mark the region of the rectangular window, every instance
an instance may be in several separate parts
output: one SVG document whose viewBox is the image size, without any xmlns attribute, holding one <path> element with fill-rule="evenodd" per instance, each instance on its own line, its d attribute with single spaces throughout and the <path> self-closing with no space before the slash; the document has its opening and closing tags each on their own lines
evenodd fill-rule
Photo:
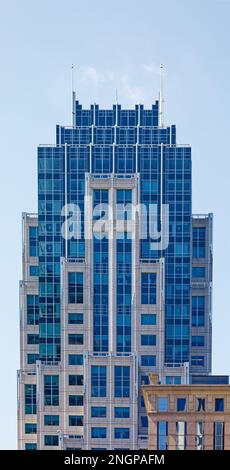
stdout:
<svg viewBox="0 0 230 470">
<path fill-rule="evenodd" d="M 132 190 L 122 189 L 116 191 L 117 195 L 116 215 L 116 219 L 119 220 L 125 221 L 126 220 L 131 220 L 132 218 Z"/>
<path fill-rule="evenodd" d="M 106 407 L 104 406 L 92 406 L 91 409 L 91 417 L 94 418 L 105 418 L 106 416 Z"/>
<path fill-rule="evenodd" d="M 187 423 L 183 421 L 180 421 L 176 423 L 177 442 L 177 450 L 186 450 L 186 446 L 187 430 Z"/>
<path fill-rule="evenodd" d="M 83 406 L 83 396 L 81 395 L 69 395 L 69 406 Z"/>
<path fill-rule="evenodd" d="M 36 434 L 37 432 L 37 424 L 35 423 L 25 423 L 25 434 Z"/>
<path fill-rule="evenodd" d="M 148 428 L 148 420 L 147 416 L 141 416 L 141 427 L 146 428 Z"/>
<path fill-rule="evenodd" d="M 156 365 L 156 356 L 154 355 L 142 355 L 141 358 L 141 365 L 144 366 L 150 366 L 155 367 Z"/>
<path fill-rule="evenodd" d="M 193 241 L 192 239 L 193 247 L 193 258 L 204 258 L 205 256 L 205 243 L 206 231 L 205 227 L 194 227 L 193 230 Z"/>
<path fill-rule="evenodd" d="M 158 412 L 167 412 L 168 410 L 168 397 L 158 397 Z"/>
<path fill-rule="evenodd" d="M 31 345 L 35 345 L 39 344 L 39 334 L 27 334 L 27 344 Z"/>
<path fill-rule="evenodd" d="M 198 398 L 196 399 L 197 403 L 197 410 L 198 412 L 202 412 L 205 411 L 205 398 Z"/>
<path fill-rule="evenodd" d="M 81 272 L 69 272 L 68 275 L 68 301 L 70 304 L 74 304 L 83 303 L 83 273 Z"/>
<path fill-rule="evenodd" d="M 156 325 L 156 314 L 141 314 L 141 325 Z"/>
<path fill-rule="evenodd" d="M 204 336 L 200 336 L 196 335 L 197 336 L 192 336 L 192 347 L 204 347 Z"/>
<path fill-rule="evenodd" d="M 158 421 L 157 424 L 157 450 L 167 450 L 168 442 L 168 422 L 164 421 Z"/>
<path fill-rule="evenodd" d="M 224 450 L 224 422 L 214 422 L 214 430 L 213 434 L 214 438 L 213 449 L 216 450 Z"/>
<path fill-rule="evenodd" d="M 177 410 L 178 412 L 182 412 L 186 410 L 186 398 L 177 398 Z"/>
<path fill-rule="evenodd" d="M 129 439 L 130 435 L 130 431 L 129 428 L 114 428 L 114 438 L 117 439 Z"/>
<path fill-rule="evenodd" d="M 68 316 L 68 323 L 71 324 L 83 324 L 83 313 L 69 313 Z"/>
<path fill-rule="evenodd" d="M 173 384 L 177 385 L 181 384 L 181 377 L 179 376 L 166 376 L 165 382 L 167 385 L 171 385 Z"/>
<path fill-rule="evenodd" d="M 58 446 L 59 444 L 59 439 L 58 435 L 45 435 L 44 438 L 44 442 L 45 446 Z"/>
<path fill-rule="evenodd" d="M 196 450 L 204 450 L 204 423 L 202 422 L 197 422 L 196 425 L 196 438 L 195 436 L 196 444 Z"/>
<path fill-rule="evenodd" d="M 91 366 L 91 396 L 94 397 L 106 397 L 106 380 L 107 382 L 106 366 Z"/>
<path fill-rule="evenodd" d="M 36 295 L 27 295 L 27 325 L 38 325 L 39 319 L 39 309 L 38 296 Z"/>
<path fill-rule="evenodd" d="M 30 226 L 29 229 L 29 256 L 38 256 L 38 227 Z"/>
<path fill-rule="evenodd" d="M 37 450 L 37 444 L 35 443 L 25 443 L 25 450 Z"/>
<path fill-rule="evenodd" d="M 25 384 L 24 392 L 25 394 L 25 414 L 36 414 L 36 385 L 32 384 Z"/>
<path fill-rule="evenodd" d="M 126 418 L 126 419 L 130 417 L 130 408 L 128 407 L 115 407 L 114 410 L 114 417 L 117 418 L 122 419 Z"/>
<path fill-rule="evenodd" d="M 192 267 L 192 277 L 195 278 L 205 278 L 205 267 Z"/>
<path fill-rule="evenodd" d="M 98 439 L 106 439 L 107 433 L 107 429 L 104 427 L 92 427 L 91 430 L 91 438 Z"/>
<path fill-rule="evenodd" d="M 130 395 L 130 367 L 128 366 L 115 366 L 114 371 L 114 383 L 115 397 L 119 397 L 128 398 Z"/>
<path fill-rule="evenodd" d="M 193 296 L 192 299 L 192 326 L 195 327 L 200 327 L 204 326 L 205 322 L 205 297 L 203 296 Z"/>
<path fill-rule="evenodd" d="M 83 365 L 83 355 L 77 354 L 69 354 L 68 357 L 68 364 L 71 365 Z"/>
<path fill-rule="evenodd" d="M 149 376 L 147 375 L 141 375 L 141 384 L 149 385 L 150 381 L 149 380 Z"/>
<path fill-rule="evenodd" d="M 141 345 L 144 346 L 156 346 L 156 335 L 148 334 L 142 334 L 141 337 Z"/>
<path fill-rule="evenodd" d="M 45 375 L 44 378 L 44 406 L 59 406 L 59 376 L 57 375 Z"/>
<path fill-rule="evenodd" d="M 69 386 L 82 386 L 84 383 L 84 379 L 83 375 L 69 375 Z"/>
<path fill-rule="evenodd" d="M 71 345 L 83 345 L 84 341 L 83 334 L 69 334 L 68 337 L 68 344 Z"/>
<path fill-rule="evenodd" d="M 29 268 L 29 275 L 33 277 L 36 276 L 40 275 L 39 274 L 39 266 L 35 265 L 30 265 Z"/>
<path fill-rule="evenodd" d="M 44 415 L 44 425 L 47 426 L 59 426 L 59 415 Z"/>
<path fill-rule="evenodd" d="M 75 415 L 69 415 L 69 426 L 83 426 L 83 416 Z"/>
<path fill-rule="evenodd" d="M 28 365 L 33 364 L 37 363 L 36 362 L 39 358 L 39 354 L 32 353 L 28 353 L 30 354 L 27 354 L 27 363 Z"/>
<path fill-rule="evenodd" d="M 215 401 L 215 412 L 224 412 L 224 398 L 216 398 Z"/>
<path fill-rule="evenodd" d="M 191 365 L 194 366 L 200 366 L 200 367 L 202 366 L 203 368 L 204 364 L 204 356 L 192 356 L 191 359 Z"/>
<path fill-rule="evenodd" d="M 156 281 L 157 280 L 156 273 L 141 273 L 141 298 L 142 304 L 156 304 L 157 300 Z"/>
</svg>

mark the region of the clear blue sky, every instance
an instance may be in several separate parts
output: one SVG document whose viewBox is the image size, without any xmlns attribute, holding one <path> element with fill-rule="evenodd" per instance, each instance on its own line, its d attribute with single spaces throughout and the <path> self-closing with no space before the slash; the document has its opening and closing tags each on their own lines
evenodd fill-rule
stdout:
<svg viewBox="0 0 230 470">
<path fill-rule="evenodd" d="M 118 89 L 118 100 L 124 105 L 132 106 L 138 101 L 148 105 L 158 96 L 159 66 L 161 62 L 166 65 L 165 82 L 165 109 L 166 123 L 177 123 L 178 143 L 191 143 L 193 150 L 193 212 L 198 213 L 214 212 L 214 294 L 213 323 L 213 373 L 230 373 L 230 313 L 228 303 L 230 254 L 229 245 L 229 192 L 230 154 L 228 140 L 230 128 L 230 88 L 229 84 L 230 66 L 229 44 L 230 40 L 230 2 L 226 0 L 118 0 L 114 2 L 106 0 L 7 0 L 1 1 L 0 25 L 0 94 L 1 170 L 0 175 L 1 233 L 1 265 L 0 270 L 1 302 L 1 323 L 0 358 L 1 376 L 0 399 L 0 445 L 1 449 L 16 448 L 16 371 L 19 366 L 19 334 L 18 283 L 21 276 L 21 211 L 36 211 L 36 148 L 39 143 L 54 143 L 55 123 L 71 124 L 71 64 L 76 63 L 76 84 L 79 100 L 86 106 L 92 101 L 111 107 L 115 99 L 115 90 Z"/>
</svg>

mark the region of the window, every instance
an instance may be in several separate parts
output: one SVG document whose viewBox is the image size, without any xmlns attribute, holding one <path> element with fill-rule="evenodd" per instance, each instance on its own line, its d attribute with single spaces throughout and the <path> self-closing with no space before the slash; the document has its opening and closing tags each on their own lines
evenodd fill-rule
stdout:
<svg viewBox="0 0 230 470">
<path fill-rule="evenodd" d="M 33 434 L 35 433 L 36 435 L 37 431 L 37 424 L 33 423 L 25 423 L 25 434 Z"/>
<path fill-rule="evenodd" d="M 195 278 L 205 278 L 205 267 L 192 267 L 192 277 Z"/>
<path fill-rule="evenodd" d="M 58 406 L 59 404 L 59 376 L 57 375 L 45 375 L 44 378 L 44 405 L 47 406 Z"/>
<path fill-rule="evenodd" d="M 119 397 L 128 398 L 130 395 L 130 367 L 128 366 L 115 366 L 114 371 L 114 383 L 115 397 Z"/>
<path fill-rule="evenodd" d="M 141 334 L 141 345 L 144 346 L 156 346 L 156 335 L 147 334 L 143 334 L 142 336 Z"/>
<path fill-rule="evenodd" d="M 204 364 L 204 356 L 192 356 L 191 359 L 191 365 L 194 366 L 202 366 L 203 368 Z"/>
<path fill-rule="evenodd" d="M 167 412 L 168 410 L 168 397 L 158 397 L 158 412 Z"/>
<path fill-rule="evenodd" d="M 39 266 L 35 265 L 30 265 L 29 268 L 29 275 L 32 276 L 38 276 L 39 274 Z"/>
<path fill-rule="evenodd" d="M 115 428 L 114 431 L 114 438 L 117 439 L 129 439 L 130 435 L 130 432 L 129 428 Z"/>
<path fill-rule="evenodd" d="M 194 227 L 193 230 L 193 258 L 204 258 L 205 256 L 205 239 L 206 231 L 205 227 Z"/>
<path fill-rule="evenodd" d="M 130 408 L 128 407 L 115 407 L 114 410 L 114 417 L 117 418 L 122 419 L 131 417 L 130 416 Z"/>
<path fill-rule="evenodd" d="M 224 422 L 214 422 L 214 434 L 213 432 L 214 438 L 214 444 L 213 446 L 214 450 L 224 450 Z"/>
<path fill-rule="evenodd" d="M 59 439 L 57 435 L 45 435 L 44 438 L 44 442 L 45 446 L 58 446 L 59 444 Z"/>
<path fill-rule="evenodd" d="M 68 323 L 71 324 L 83 324 L 83 313 L 69 313 L 68 316 Z"/>
<path fill-rule="evenodd" d="M 149 376 L 147 375 L 141 375 L 141 384 L 149 385 L 150 381 L 149 380 Z"/>
<path fill-rule="evenodd" d="M 154 355 L 142 355 L 141 358 L 141 365 L 144 366 L 151 366 L 155 367 L 156 365 L 156 356 Z"/>
<path fill-rule="evenodd" d="M 174 384 L 177 385 L 181 384 L 181 377 L 179 376 L 166 376 L 165 384 L 166 383 L 168 385 Z"/>
<path fill-rule="evenodd" d="M 37 325 L 39 321 L 39 311 L 38 296 L 36 295 L 27 295 L 27 324 L 30 325 Z"/>
<path fill-rule="evenodd" d="M 35 364 L 36 362 L 39 358 L 39 354 L 32 353 L 28 353 L 30 354 L 27 354 L 27 364 Z"/>
<path fill-rule="evenodd" d="M 73 304 L 78 303 L 83 303 L 83 273 L 81 272 L 69 272 L 68 275 L 68 302 Z"/>
<path fill-rule="evenodd" d="M 106 417 L 106 407 L 104 406 L 95 406 L 91 407 L 91 417 L 94 418 L 102 418 Z"/>
<path fill-rule="evenodd" d="M 176 423 L 177 442 L 177 450 L 185 450 L 186 448 L 187 429 L 187 423 L 183 421 L 180 421 Z"/>
<path fill-rule="evenodd" d="M 68 337 L 68 344 L 71 345 L 83 345 L 84 341 L 83 338 L 83 334 L 69 334 Z"/>
<path fill-rule="evenodd" d="M 34 227 L 30 226 L 29 229 L 29 256 L 38 256 L 38 227 Z"/>
<path fill-rule="evenodd" d="M 204 450 L 204 423 L 202 422 L 197 422 L 196 425 L 196 434 L 195 438 L 196 442 L 196 450 Z"/>
<path fill-rule="evenodd" d="M 37 450 L 37 444 L 35 443 L 25 443 L 25 450 Z"/>
<path fill-rule="evenodd" d="M 204 336 L 192 336 L 192 347 L 204 347 Z"/>
<path fill-rule="evenodd" d="M 91 438 L 102 439 L 106 439 L 107 434 L 107 430 L 106 427 L 92 427 L 91 430 Z"/>
<path fill-rule="evenodd" d="M 70 415 L 69 418 L 69 426 L 83 426 L 83 416 L 74 415 Z"/>
<path fill-rule="evenodd" d="M 116 215 L 116 219 L 125 221 L 126 220 L 131 220 L 132 218 L 132 190 L 123 189 L 121 190 L 116 190 L 117 196 Z"/>
<path fill-rule="evenodd" d="M 148 428 L 148 420 L 147 416 L 141 416 L 141 427 L 146 428 Z"/>
<path fill-rule="evenodd" d="M 224 398 L 216 398 L 215 401 L 215 411 L 218 412 L 224 412 Z"/>
<path fill-rule="evenodd" d="M 168 424 L 168 422 L 164 421 L 158 421 L 157 424 L 157 450 L 167 450 Z"/>
<path fill-rule="evenodd" d="M 205 411 L 205 398 L 197 398 L 197 410 L 198 412 Z"/>
<path fill-rule="evenodd" d="M 107 377 L 106 376 L 106 366 L 91 366 L 91 396 L 94 397 L 106 397 L 106 381 Z"/>
<path fill-rule="evenodd" d="M 141 276 L 141 292 L 142 304 L 156 304 L 156 296 L 157 298 L 156 289 L 156 273 L 142 273 Z"/>
<path fill-rule="evenodd" d="M 44 415 L 44 425 L 47 426 L 59 426 L 59 415 Z"/>
<path fill-rule="evenodd" d="M 69 354 L 68 357 L 68 364 L 71 365 L 83 365 L 83 355 L 77 354 Z"/>
<path fill-rule="evenodd" d="M 69 406 L 83 406 L 83 396 L 81 395 L 69 395 Z"/>
<path fill-rule="evenodd" d="M 84 378 L 83 375 L 69 375 L 69 386 L 82 386 L 84 382 Z"/>
<path fill-rule="evenodd" d="M 32 384 L 25 384 L 25 390 L 24 388 L 25 396 L 25 414 L 36 414 L 36 385 Z"/>
<path fill-rule="evenodd" d="M 186 407 L 186 398 L 177 398 L 177 410 L 178 412 L 182 412 L 185 411 Z"/>
<path fill-rule="evenodd" d="M 27 334 L 27 344 L 31 345 L 35 345 L 39 344 L 39 334 Z"/>
<path fill-rule="evenodd" d="M 141 325 L 156 325 L 156 314 L 141 314 Z"/>
<path fill-rule="evenodd" d="M 203 296 L 193 296 L 192 299 L 192 326 L 195 327 L 199 327 L 204 326 L 205 322 L 205 297 Z"/>
</svg>

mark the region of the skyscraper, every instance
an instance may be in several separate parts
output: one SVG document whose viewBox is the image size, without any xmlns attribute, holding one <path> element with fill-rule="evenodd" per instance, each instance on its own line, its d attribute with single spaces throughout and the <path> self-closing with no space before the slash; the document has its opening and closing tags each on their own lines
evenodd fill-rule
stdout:
<svg viewBox="0 0 230 470">
<path fill-rule="evenodd" d="M 56 126 L 56 145 L 38 146 L 38 215 L 23 213 L 23 279 L 20 284 L 20 314 L 21 368 L 18 374 L 18 426 L 19 448 L 24 449 L 135 449 L 147 447 L 147 421 L 141 389 L 142 383 L 148 383 L 149 372 L 158 373 L 162 383 L 187 383 L 194 377 L 210 374 L 211 368 L 211 295 L 212 273 L 212 214 L 192 217 L 191 147 L 176 144 L 176 126 L 165 126 L 162 119 L 161 102 L 156 101 L 150 109 L 144 109 L 143 105 L 136 105 L 134 109 L 124 110 L 117 103 L 112 109 L 102 110 L 96 104 L 84 110 L 73 94 L 73 121 L 71 127 Z"/>
</svg>

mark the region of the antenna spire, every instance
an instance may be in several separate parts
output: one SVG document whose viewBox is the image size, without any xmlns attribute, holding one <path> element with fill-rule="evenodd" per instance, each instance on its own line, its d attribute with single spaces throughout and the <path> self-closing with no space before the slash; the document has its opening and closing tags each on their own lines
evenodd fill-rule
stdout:
<svg viewBox="0 0 230 470">
<path fill-rule="evenodd" d="M 71 71 L 72 90 L 72 126 L 73 128 L 76 127 L 76 113 L 75 109 L 76 93 L 74 89 L 74 64 L 72 64 Z"/>
<path fill-rule="evenodd" d="M 163 75 L 164 67 L 162 63 L 160 66 L 160 85 L 159 102 L 159 126 L 162 127 L 163 127 L 163 116 L 164 118 L 163 111 L 164 113 L 163 106 L 164 102 L 163 93 Z"/>
<path fill-rule="evenodd" d="M 116 106 L 118 103 L 118 90 L 116 87 Z"/>
</svg>

